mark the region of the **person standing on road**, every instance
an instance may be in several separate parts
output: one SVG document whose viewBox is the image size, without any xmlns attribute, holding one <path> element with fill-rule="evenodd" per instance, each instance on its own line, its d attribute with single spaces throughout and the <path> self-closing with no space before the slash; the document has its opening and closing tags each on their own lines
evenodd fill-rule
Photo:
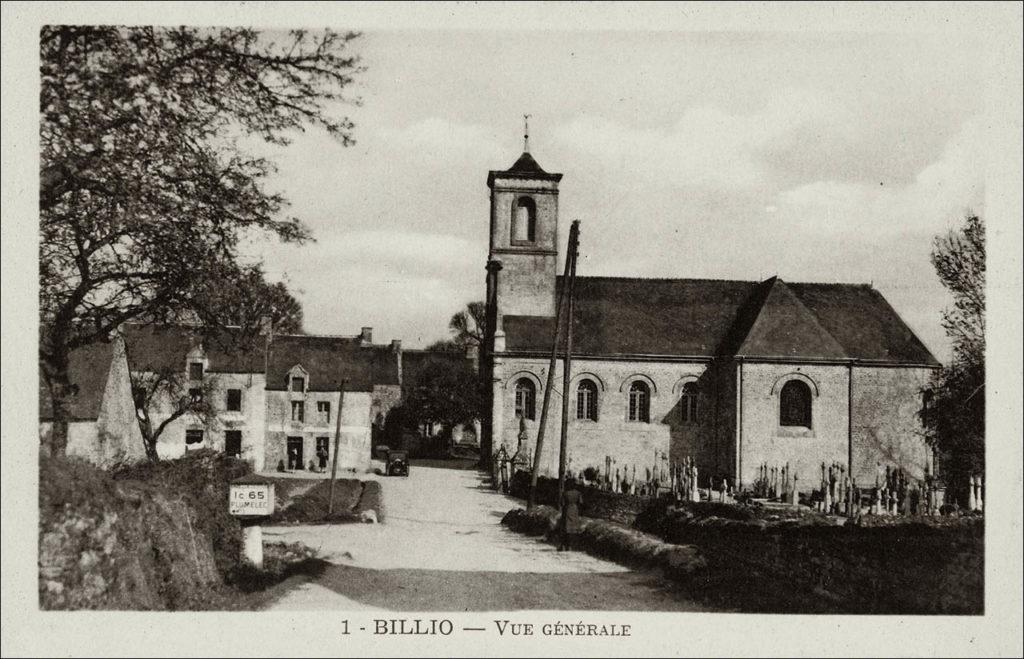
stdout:
<svg viewBox="0 0 1024 659">
<path fill-rule="evenodd" d="M 582 497 L 577 487 L 575 478 L 569 477 L 566 482 L 562 503 L 561 525 L 562 531 L 560 540 L 559 551 L 577 549 L 579 548 L 579 534 L 581 530 L 580 509 L 582 502 Z"/>
</svg>

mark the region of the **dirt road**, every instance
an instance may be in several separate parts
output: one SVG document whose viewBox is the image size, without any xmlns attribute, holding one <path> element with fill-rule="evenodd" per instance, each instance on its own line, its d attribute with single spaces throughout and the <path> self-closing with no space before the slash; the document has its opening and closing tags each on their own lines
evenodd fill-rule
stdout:
<svg viewBox="0 0 1024 659">
<path fill-rule="evenodd" d="M 272 603 L 271 610 L 356 610 L 379 609 L 399 611 L 474 611 L 532 609 L 658 610 L 663 611 L 702 610 L 697 604 L 684 599 L 650 574 L 630 571 L 616 564 L 575 552 L 558 552 L 547 543 L 510 532 L 499 523 L 503 514 L 522 503 L 488 488 L 479 472 L 434 468 L 414 467 L 409 478 L 382 478 L 386 523 L 295 527 L 264 527 L 264 541 L 303 542 L 331 564 L 323 574 L 297 585 Z"/>
</svg>

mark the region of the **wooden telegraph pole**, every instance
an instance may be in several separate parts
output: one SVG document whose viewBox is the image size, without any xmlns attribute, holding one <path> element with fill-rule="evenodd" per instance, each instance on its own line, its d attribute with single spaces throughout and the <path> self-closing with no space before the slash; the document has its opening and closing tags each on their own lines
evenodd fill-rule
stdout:
<svg viewBox="0 0 1024 659">
<path fill-rule="evenodd" d="M 535 506 L 537 482 L 546 430 L 551 394 L 553 388 L 555 368 L 557 361 L 562 315 L 565 300 L 568 294 L 568 284 L 571 273 L 575 272 L 575 264 L 578 242 L 579 221 L 575 221 L 571 224 L 562 290 L 559 295 L 556 310 L 551 354 L 549 363 L 535 450 L 527 508 L 531 509 Z"/>
<path fill-rule="evenodd" d="M 563 496 L 566 477 L 568 425 L 571 378 L 571 360 L 573 337 L 574 290 L 575 286 L 579 231 L 579 220 L 575 220 L 572 225 L 576 230 L 570 234 L 570 241 L 571 267 L 568 281 L 563 285 L 568 287 L 567 299 L 565 352 L 563 368 L 562 412 L 560 445 L 558 501 L 560 506 Z"/>
<path fill-rule="evenodd" d="M 347 379 L 343 379 L 339 387 L 339 402 L 336 417 L 336 429 L 334 445 L 334 453 L 332 463 L 329 491 L 329 499 L 328 516 L 333 515 L 333 510 L 335 483 L 338 461 L 338 457 L 340 442 L 341 425 L 344 397 Z"/>
</svg>

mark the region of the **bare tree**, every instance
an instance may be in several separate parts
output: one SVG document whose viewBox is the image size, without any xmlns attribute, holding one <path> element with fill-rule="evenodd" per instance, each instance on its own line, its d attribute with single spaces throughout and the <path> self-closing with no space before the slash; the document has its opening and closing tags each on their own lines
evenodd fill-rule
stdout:
<svg viewBox="0 0 1024 659">
<path fill-rule="evenodd" d="M 147 456 L 152 461 L 158 461 L 157 443 L 161 435 L 170 424 L 187 415 L 209 431 L 216 422 L 217 412 L 213 402 L 217 387 L 215 378 L 207 375 L 202 382 L 190 382 L 185 373 L 169 368 L 165 368 L 158 371 L 133 373 L 131 377 L 136 410 Z M 154 417 L 163 417 L 155 426 Z"/>
</svg>

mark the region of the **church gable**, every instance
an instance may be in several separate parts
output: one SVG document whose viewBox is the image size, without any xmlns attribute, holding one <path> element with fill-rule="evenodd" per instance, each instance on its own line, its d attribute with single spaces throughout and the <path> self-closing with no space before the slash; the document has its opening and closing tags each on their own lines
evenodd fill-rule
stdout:
<svg viewBox="0 0 1024 659">
<path fill-rule="evenodd" d="M 843 348 L 819 323 L 817 319 L 794 294 L 782 280 L 774 277 L 765 282 L 767 293 L 742 343 L 734 354 L 744 357 L 782 357 L 832 359 L 841 359 L 848 356 Z"/>
</svg>

